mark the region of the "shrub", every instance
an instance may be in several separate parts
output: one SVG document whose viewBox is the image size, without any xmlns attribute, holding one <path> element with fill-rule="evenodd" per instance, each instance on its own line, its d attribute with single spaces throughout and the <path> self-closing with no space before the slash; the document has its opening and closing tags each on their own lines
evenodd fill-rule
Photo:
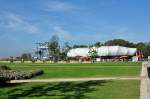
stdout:
<svg viewBox="0 0 150 99">
<path fill-rule="evenodd" d="M 4 83 L 10 80 L 10 79 L 6 77 L 1 77 L 0 75 L 0 83 Z"/>
<path fill-rule="evenodd" d="M 33 64 L 34 63 L 37 61 L 34 59 L 31 60 Z"/>
<path fill-rule="evenodd" d="M 11 68 L 5 65 L 1 65 L 0 68 L 0 70 L 11 70 Z"/>
<path fill-rule="evenodd" d="M 35 76 L 36 76 L 40 75 L 44 73 L 43 70 L 35 70 L 31 72 L 24 72 L 20 71 L 10 70 L 12 69 L 7 66 L 3 65 L 4 66 L 0 66 L 0 75 L 1 79 L 0 77 L 1 80 L 0 81 L 2 81 L 8 78 L 9 80 L 13 80 L 16 79 L 14 80 L 25 79 L 29 79 Z"/>
<path fill-rule="evenodd" d="M 43 74 L 44 72 L 45 71 L 38 69 L 40 70 L 35 70 L 31 72 L 33 75 L 33 76 L 37 76 Z"/>
</svg>

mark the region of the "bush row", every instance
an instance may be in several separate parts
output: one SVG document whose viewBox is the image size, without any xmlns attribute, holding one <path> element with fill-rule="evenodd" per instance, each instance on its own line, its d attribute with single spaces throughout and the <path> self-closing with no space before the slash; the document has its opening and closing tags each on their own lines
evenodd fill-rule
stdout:
<svg viewBox="0 0 150 99">
<path fill-rule="evenodd" d="M 1 79 L 0 77 L 1 80 L 0 81 L 4 79 L 9 80 L 14 80 L 25 79 L 29 79 L 36 76 L 40 75 L 44 73 L 43 70 L 36 70 L 29 72 L 18 71 L 12 70 L 9 68 L 6 67 L 8 66 L 0 66 L 0 75 Z"/>
<path fill-rule="evenodd" d="M 0 77 L 0 83 L 3 83 L 9 81 L 9 78 L 4 77 Z"/>
<path fill-rule="evenodd" d="M 0 68 L 0 70 L 11 70 L 11 68 L 5 65 L 1 65 Z"/>
<path fill-rule="evenodd" d="M 0 77 L 10 78 L 8 79 L 13 80 L 25 79 L 29 79 L 38 75 L 44 74 L 43 73 L 43 71 L 41 70 L 35 70 L 31 72 L 24 72 L 12 70 L 0 70 Z"/>
</svg>

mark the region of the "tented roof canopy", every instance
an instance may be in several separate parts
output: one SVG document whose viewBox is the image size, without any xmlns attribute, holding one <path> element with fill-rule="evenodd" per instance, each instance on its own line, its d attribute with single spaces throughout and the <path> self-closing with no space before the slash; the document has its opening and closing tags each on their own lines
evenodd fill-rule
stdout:
<svg viewBox="0 0 150 99">
<path fill-rule="evenodd" d="M 92 48 L 95 49 L 97 51 L 97 55 L 100 56 L 124 56 L 122 55 L 130 56 L 131 54 L 131 56 L 135 54 L 137 50 L 136 48 L 131 48 L 119 46 L 102 46 L 98 48 L 94 47 Z M 67 54 L 68 57 L 73 57 L 82 56 L 87 57 L 85 56 L 90 56 L 89 51 L 91 49 L 87 48 L 74 48 L 76 49 L 71 49 Z"/>
</svg>

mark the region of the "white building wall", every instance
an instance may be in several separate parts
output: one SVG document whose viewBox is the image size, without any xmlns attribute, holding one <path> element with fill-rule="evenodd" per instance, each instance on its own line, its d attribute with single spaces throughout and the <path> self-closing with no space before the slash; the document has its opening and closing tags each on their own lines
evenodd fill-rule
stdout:
<svg viewBox="0 0 150 99">
<path fill-rule="evenodd" d="M 137 49 L 135 48 L 131 48 L 119 46 L 102 46 L 96 49 L 97 51 L 98 56 L 114 56 L 129 55 L 134 55 L 136 53 Z M 89 53 L 89 48 L 78 48 L 74 49 L 71 49 L 67 54 L 68 57 L 85 56 L 90 56 Z"/>
</svg>

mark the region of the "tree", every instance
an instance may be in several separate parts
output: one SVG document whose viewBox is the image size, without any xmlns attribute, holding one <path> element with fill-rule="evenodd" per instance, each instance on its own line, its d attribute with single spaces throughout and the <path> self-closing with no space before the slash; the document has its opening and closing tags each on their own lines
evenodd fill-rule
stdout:
<svg viewBox="0 0 150 99">
<path fill-rule="evenodd" d="M 10 59 L 10 63 L 13 63 L 14 61 L 14 57 L 12 56 L 11 55 L 9 61 Z"/>
<path fill-rule="evenodd" d="M 93 45 L 96 47 L 101 47 L 102 45 L 102 43 L 101 42 L 97 42 Z"/>
<path fill-rule="evenodd" d="M 146 44 L 142 42 L 136 44 L 136 48 L 139 50 L 145 51 L 146 49 Z"/>
<path fill-rule="evenodd" d="M 25 61 L 27 61 L 31 60 L 31 54 L 29 53 L 23 53 L 21 56 L 22 61 L 21 59 L 22 63 Z"/>
<path fill-rule="evenodd" d="M 61 59 L 67 61 L 68 59 L 67 55 L 68 51 L 72 48 L 68 43 L 69 42 L 66 42 L 63 47 L 62 50 L 61 55 Z"/>
<path fill-rule="evenodd" d="M 150 42 L 146 43 L 145 44 L 145 49 L 143 53 L 144 53 L 144 56 L 146 59 L 149 55 L 150 57 Z"/>
<path fill-rule="evenodd" d="M 76 45 L 76 44 L 72 47 L 75 48 L 87 48 L 89 46 L 87 45 Z"/>
<path fill-rule="evenodd" d="M 97 55 L 98 57 L 97 52 L 97 51 L 95 47 L 90 47 L 89 50 L 89 52 L 88 52 L 92 60 L 92 62 L 95 62 L 96 60 Z"/>
<path fill-rule="evenodd" d="M 135 47 L 135 44 L 125 40 L 121 39 L 112 39 L 114 40 L 110 40 L 106 41 L 104 45 L 109 46 L 120 46 L 131 47 Z"/>
<path fill-rule="evenodd" d="M 52 61 L 57 62 L 59 60 L 60 52 L 59 39 L 60 38 L 56 35 L 55 35 L 53 36 L 52 36 L 48 43 L 48 49 L 50 57 L 52 57 Z"/>
</svg>

